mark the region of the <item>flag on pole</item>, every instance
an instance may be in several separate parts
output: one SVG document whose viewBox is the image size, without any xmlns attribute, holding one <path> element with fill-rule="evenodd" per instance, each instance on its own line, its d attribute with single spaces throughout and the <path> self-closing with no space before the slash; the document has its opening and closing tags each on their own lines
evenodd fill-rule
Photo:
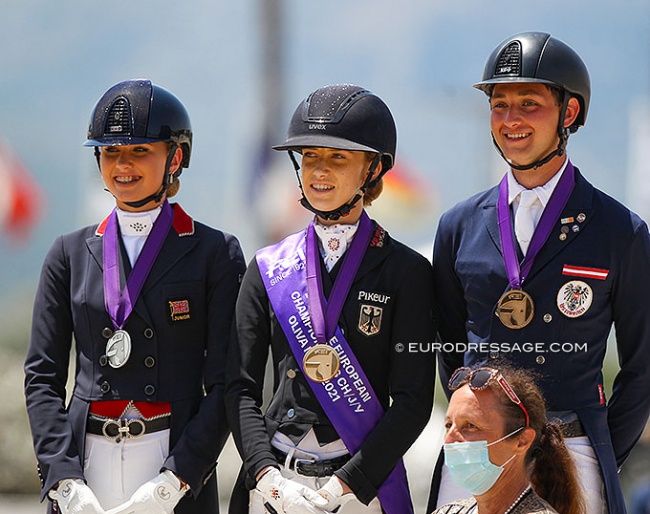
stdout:
<svg viewBox="0 0 650 514">
<path fill-rule="evenodd" d="M 33 178 L 29 171 L 16 154 L 4 141 L 0 139 L 0 232 L 15 242 L 24 243 L 29 238 L 31 231 L 39 219 L 42 212 L 43 193 L 40 187 Z"/>
<path fill-rule="evenodd" d="M 369 213 L 385 224 L 385 228 L 392 228 L 403 235 L 410 234 L 417 234 L 424 230 L 428 231 L 436 215 L 439 205 L 435 190 L 429 179 L 403 158 L 398 158 L 394 167 L 383 176 L 383 191 L 380 197 L 369 207 Z"/>
</svg>

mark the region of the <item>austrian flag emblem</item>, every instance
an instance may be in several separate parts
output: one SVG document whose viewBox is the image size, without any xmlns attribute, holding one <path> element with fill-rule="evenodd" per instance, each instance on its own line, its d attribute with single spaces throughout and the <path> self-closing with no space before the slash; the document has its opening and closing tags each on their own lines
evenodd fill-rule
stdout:
<svg viewBox="0 0 650 514">
<path fill-rule="evenodd" d="M 600 280 L 606 280 L 610 271 L 606 269 L 591 268 L 591 267 L 576 266 L 565 264 L 562 273 L 563 275 L 579 277 L 586 278 L 590 278 Z"/>
<path fill-rule="evenodd" d="M 566 283 L 560 289 L 557 295 L 557 305 L 562 314 L 570 318 L 575 318 L 583 315 L 591 306 L 593 298 L 593 291 L 589 285 L 582 281 L 575 280 Z"/>
</svg>

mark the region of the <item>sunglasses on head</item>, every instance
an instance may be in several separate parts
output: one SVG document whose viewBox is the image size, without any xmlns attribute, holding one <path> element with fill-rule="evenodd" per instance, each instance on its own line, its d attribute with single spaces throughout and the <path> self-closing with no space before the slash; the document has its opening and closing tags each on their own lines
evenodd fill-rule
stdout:
<svg viewBox="0 0 650 514">
<path fill-rule="evenodd" d="M 461 367 L 456 370 L 451 377 L 448 384 L 448 388 L 452 391 L 456 390 L 467 383 L 472 390 L 483 390 L 488 387 L 490 381 L 493 380 L 497 382 L 512 402 L 518 405 L 524 413 L 526 422 L 526 427 L 530 427 L 529 415 L 527 410 L 521 401 L 503 375 L 497 369 L 483 367 L 483 368 L 472 369 L 467 367 Z"/>
</svg>

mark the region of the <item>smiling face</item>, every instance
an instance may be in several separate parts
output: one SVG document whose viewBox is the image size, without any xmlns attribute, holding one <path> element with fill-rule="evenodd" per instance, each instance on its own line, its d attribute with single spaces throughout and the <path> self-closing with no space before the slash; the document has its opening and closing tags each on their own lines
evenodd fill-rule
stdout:
<svg viewBox="0 0 650 514">
<path fill-rule="evenodd" d="M 329 148 L 303 148 L 302 153 L 302 183 L 305 196 L 311 205 L 317 209 L 325 212 L 337 209 L 351 200 L 357 194 L 364 183 L 372 160 L 366 152 L 333 149 Z M 355 223 L 359 218 L 363 209 L 363 203 L 361 200 L 354 205 L 349 215 L 336 221 L 319 219 L 323 224 L 344 223 Z"/>
<path fill-rule="evenodd" d="M 508 161 L 515 165 L 524 166 L 529 165 L 545 157 L 556 149 L 559 143 L 558 128 L 561 107 L 552 91 L 546 85 L 537 83 L 504 83 L 495 85 L 490 98 L 491 115 L 490 119 L 492 133 L 497 144 Z M 521 171 L 513 170 L 518 181 L 526 187 L 531 187 L 518 178 L 533 175 L 543 178 L 541 184 L 536 183 L 532 187 L 546 183 L 560 168 L 565 160 L 565 156 L 556 156 L 547 163 L 537 168 Z M 564 127 L 570 126 L 578 115 L 579 104 L 576 98 L 570 98 L 564 121 Z"/>
<path fill-rule="evenodd" d="M 161 204 L 164 198 L 157 203 L 150 202 L 138 208 L 130 206 L 125 202 L 136 202 L 158 192 L 161 188 L 169 147 L 167 142 L 155 142 L 146 144 L 101 147 L 100 166 L 103 181 L 106 187 L 116 199 L 116 203 L 119 208 L 126 211 L 147 211 Z M 175 172 L 179 168 L 182 157 L 182 151 L 177 149 L 170 166 L 170 173 Z"/>
</svg>

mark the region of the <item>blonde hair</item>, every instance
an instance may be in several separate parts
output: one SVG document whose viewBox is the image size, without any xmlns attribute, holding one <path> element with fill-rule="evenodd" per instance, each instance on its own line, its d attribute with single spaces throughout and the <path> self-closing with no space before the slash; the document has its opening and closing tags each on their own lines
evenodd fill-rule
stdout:
<svg viewBox="0 0 650 514">
<path fill-rule="evenodd" d="M 178 175 L 181 169 L 180 164 L 179 167 L 173 174 L 170 174 L 172 179 L 168 185 L 166 189 L 166 197 L 171 198 L 175 196 L 178 192 L 181 184 Z M 168 153 L 174 146 L 181 149 L 181 152 L 186 152 L 180 145 L 176 145 L 172 142 L 167 142 Z"/>
<path fill-rule="evenodd" d="M 167 186 L 166 191 L 166 196 L 167 198 L 171 198 L 175 196 L 178 192 L 180 188 L 181 182 L 180 184 L 180 179 L 174 175 L 171 183 Z"/>
</svg>

